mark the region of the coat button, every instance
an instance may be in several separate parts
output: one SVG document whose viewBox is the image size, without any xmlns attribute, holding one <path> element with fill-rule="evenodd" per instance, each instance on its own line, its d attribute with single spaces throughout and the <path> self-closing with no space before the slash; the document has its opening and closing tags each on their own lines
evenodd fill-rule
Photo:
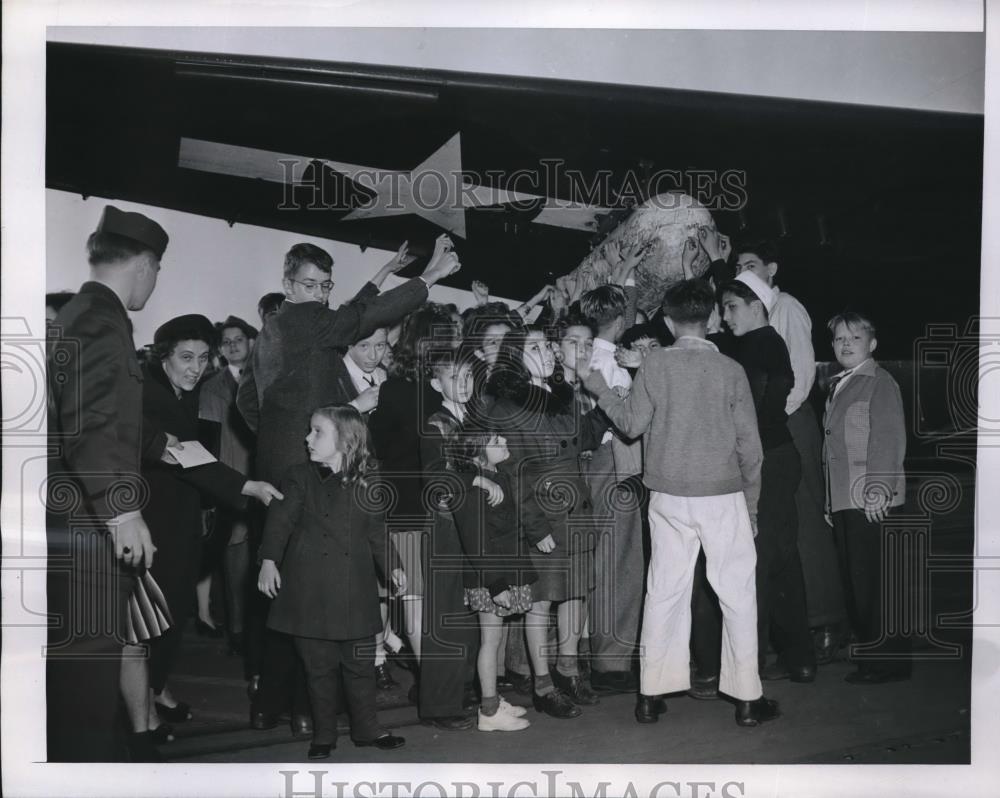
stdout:
<svg viewBox="0 0 1000 798">
<path fill-rule="evenodd" d="M 825 433 L 827 436 L 831 435 L 831 430 L 826 428 Z"/>
<path fill-rule="evenodd" d="M 566 440 L 561 440 L 560 443 L 561 448 L 567 448 L 567 444 L 568 445 Z"/>
</svg>

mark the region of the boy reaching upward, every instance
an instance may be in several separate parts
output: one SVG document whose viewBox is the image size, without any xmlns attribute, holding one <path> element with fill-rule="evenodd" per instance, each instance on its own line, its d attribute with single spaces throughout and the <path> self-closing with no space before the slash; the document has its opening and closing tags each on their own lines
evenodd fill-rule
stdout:
<svg viewBox="0 0 1000 798">
<path fill-rule="evenodd" d="M 635 715 L 639 723 L 654 723 L 667 707 L 658 695 L 689 689 L 690 604 L 695 562 L 700 548 L 705 550 L 708 578 L 723 607 L 723 641 L 719 689 L 737 700 L 736 723 L 752 727 L 779 716 L 777 703 L 763 697 L 758 671 L 757 650 L 754 536 L 762 454 L 752 395 L 743 369 L 706 340 L 707 326 L 715 301 L 711 288 L 696 278 L 672 286 L 664 297 L 665 320 L 676 340 L 675 345 L 649 354 L 639 369 L 628 398 L 621 399 L 585 361 L 578 364 L 579 375 L 614 424 L 628 436 L 644 436 L 644 483 L 650 490 L 651 553 L 641 636 L 640 673 L 641 688 Z"/>
</svg>

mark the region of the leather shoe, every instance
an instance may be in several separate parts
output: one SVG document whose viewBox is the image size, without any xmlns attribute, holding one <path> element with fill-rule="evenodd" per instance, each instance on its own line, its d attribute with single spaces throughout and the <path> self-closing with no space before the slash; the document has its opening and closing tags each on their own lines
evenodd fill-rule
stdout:
<svg viewBox="0 0 1000 798">
<path fill-rule="evenodd" d="M 536 711 L 542 712 L 558 719 L 568 719 L 578 717 L 582 712 L 578 706 L 562 691 L 557 688 L 544 695 L 533 694 L 533 704 Z"/>
<path fill-rule="evenodd" d="M 640 694 L 638 700 L 634 713 L 638 723 L 656 723 L 660 714 L 666 713 L 667 709 L 666 703 L 662 698 Z"/>
<path fill-rule="evenodd" d="M 591 706 L 599 703 L 600 699 L 580 675 L 566 676 L 554 668 L 551 672 L 554 685 L 569 697 L 572 702 L 580 706 Z"/>
<path fill-rule="evenodd" d="M 780 716 L 780 710 L 777 702 L 762 696 L 754 701 L 737 701 L 735 715 L 737 725 L 745 727 L 754 727 L 764 722 L 772 720 Z"/>
<path fill-rule="evenodd" d="M 475 721 L 472 717 L 459 715 L 457 716 L 449 716 L 435 717 L 422 719 L 422 724 L 446 731 L 462 731 L 470 729 L 475 725 Z"/>
<path fill-rule="evenodd" d="M 290 723 L 292 735 L 295 737 L 313 735 L 313 723 L 311 715 L 293 714 Z"/>
<path fill-rule="evenodd" d="M 590 686 L 596 693 L 635 693 L 639 688 L 633 671 L 600 671 L 592 668 L 590 675 Z"/>
<path fill-rule="evenodd" d="M 274 714 L 261 711 L 251 710 L 250 721 L 251 728 L 257 730 L 267 730 L 277 727 L 278 723 L 278 717 Z"/>
<path fill-rule="evenodd" d="M 172 708 L 158 702 L 154 702 L 157 715 L 165 721 L 172 723 L 180 723 L 190 720 L 192 717 L 189 704 L 183 702 L 179 702 Z"/>
<path fill-rule="evenodd" d="M 845 675 L 845 681 L 852 684 L 879 684 L 909 680 L 911 677 L 910 673 L 903 671 L 858 670 Z"/>
<path fill-rule="evenodd" d="M 393 678 L 386 664 L 375 666 L 376 683 L 378 690 L 390 690 L 399 685 Z"/>
<path fill-rule="evenodd" d="M 149 737 L 154 744 L 161 745 L 175 740 L 174 731 L 173 726 L 162 722 L 157 728 L 148 730 Z"/>
<path fill-rule="evenodd" d="M 259 692 L 260 689 L 261 675 L 254 675 L 250 677 L 247 686 L 247 694 L 249 699 L 253 701 Z"/>
<path fill-rule="evenodd" d="M 816 666 L 807 665 L 788 667 L 779 660 L 769 664 L 760 671 L 760 678 L 764 681 L 770 681 L 788 679 L 793 682 L 800 683 L 809 683 L 815 681 L 816 671 Z"/>
<path fill-rule="evenodd" d="M 313 760 L 328 759 L 332 750 L 336 748 L 336 743 L 332 744 L 311 744 L 308 753 L 308 759 Z"/>
<path fill-rule="evenodd" d="M 399 748 L 405 745 L 405 738 L 387 733 L 370 741 L 361 741 L 355 740 L 353 744 L 357 747 L 374 747 L 383 750 L 391 750 Z"/>
<path fill-rule="evenodd" d="M 718 695 L 719 676 L 713 676 L 705 677 L 695 676 L 691 680 L 691 686 L 687 692 L 690 697 L 700 700 L 713 700 L 718 699 Z"/>
</svg>

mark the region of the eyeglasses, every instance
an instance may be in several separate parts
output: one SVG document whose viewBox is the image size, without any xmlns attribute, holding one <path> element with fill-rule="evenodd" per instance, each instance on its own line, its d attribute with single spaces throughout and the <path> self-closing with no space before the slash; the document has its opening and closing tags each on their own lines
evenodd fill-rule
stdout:
<svg viewBox="0 0 1000 798">
<path fill-rule="evenodd" d="M 301 285 L 304 289 L 310 293 L 316 291 L 317 288 L 324 292 L 330 292 L 334 285 L 334 281 L 326 281 L 318 283 L 310 280 L 305 281 L 295 280 L 294 278 L 290 278 L 291 282 Z"/>
</svg>

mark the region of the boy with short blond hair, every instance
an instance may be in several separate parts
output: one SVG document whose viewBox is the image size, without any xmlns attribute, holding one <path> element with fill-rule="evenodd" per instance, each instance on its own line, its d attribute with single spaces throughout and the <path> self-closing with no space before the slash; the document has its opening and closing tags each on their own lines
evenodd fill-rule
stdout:
<svg viewBox="0 0 1000 798">
<path fill-rule="evenodd" d="M 868 317 L 848 311 L 834 316 L 827 325 L 833 337 L 833 353 L 844 370 L 832 376 L 824 421 L 823 461 L 827 487 L 827 509 L 833 528 L 849 614 L 861 647 L 868 647 L 867 657 L 857 658 L 858 669 L 845 677 L 850 684 L 875 684 L 908 679 L 911 671 L 909 638 L 883 634 L 885 602 L 883 591 L 886 569 L 882 559 L 882 520 L 905 501 L 905 479 L 906 425 L 900 389 L 894 378 L 872 358 L 877 345 L 875 326 Z M 874 644 L 880 641 L 877 658 L 872 658 Z"/>
</svg>

